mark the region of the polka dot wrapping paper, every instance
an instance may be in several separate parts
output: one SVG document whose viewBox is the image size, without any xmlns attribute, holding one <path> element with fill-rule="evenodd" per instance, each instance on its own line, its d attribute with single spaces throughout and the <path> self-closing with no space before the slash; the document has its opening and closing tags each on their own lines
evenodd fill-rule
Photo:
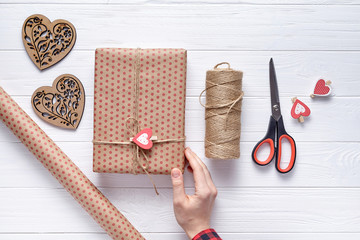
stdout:
<svg viewBox="0 0 360 240">
<path fill-rule="evenodd" d="M 90 181 L 81 171 L 66 155 L 14 101 L 0 86 L 0 118 L 4 123 L 36 157 L 44 166 L 93 218 L 113 239 L 132 240 L 137 240 L 144 239 L 141 235 L 131 224 L 118 210 Z"/>
<path fill-rule="evenodd" d="M 130 49 L 102 48 L 96 50 L 95 57 L 94 120 L 94 153 L 93 170 L 96 172 L 145 174 L 144 168 L 151 174 L 170 174 L 172 168 L 176 167 L 183 171 L 185 163 L 184 154 L 184 141 L 174 141 L 184 138 L 186 75 L 187 54 L 185 49 Z M 137 120 L 139 129 L 151 128 L 153 136 L 156 136 L 159 142 L 154 141 L 153 147 L 148 150 L 141 149 L 143 154 L 139 153 L 135 144 L 120 144 L 129 142 L 129 139 L 134 137 L 134 132 L 129 125 L 130 120 Z"/>
</svg>

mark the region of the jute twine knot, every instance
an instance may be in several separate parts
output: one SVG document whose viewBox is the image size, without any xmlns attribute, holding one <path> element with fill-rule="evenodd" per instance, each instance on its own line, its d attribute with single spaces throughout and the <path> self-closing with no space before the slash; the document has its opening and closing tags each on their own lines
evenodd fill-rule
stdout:
<svg viewBox="0 0 360 240">
<path fill-rule="evenodd" d="M 229 62 L 222 62 L 214 66 L 214 69 L 206 72 L 206 87 L 199 96 L 199 101 L 202 106 L 205 107 L 205 119 L 206 123 L 205 140 L 205 156 L 209 158 L 220 159 L 230 159 L 239 158 L 240 152 L 241 112 L 241 108 L 243 96 L 242 85 L 242 72 L 231 69 Z M 206 91 L 206 104 L 201 103 L 201 97 Z M 219 66 L 227 63 L 228 68 L 218 68 Z"/>
</svg>

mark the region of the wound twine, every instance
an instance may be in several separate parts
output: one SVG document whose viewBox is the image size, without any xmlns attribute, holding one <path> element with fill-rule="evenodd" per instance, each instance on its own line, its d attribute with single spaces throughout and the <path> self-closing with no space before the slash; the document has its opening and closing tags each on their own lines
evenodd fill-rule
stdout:
<svg viewBox="0 0 360 240">
<path fill-rule="evenodd" d="M 147 175 L 153 185 L 155 191 L 158 196 L 159 194 L 155 184 L 151 176 L 147 170 L 148 166 L 149 160 L 147 156 L 147 151 L 141 148 L 133 142 L 129 140 L 129 141 L 116 142 L 114 141 L 107 141 L 93 140 L 94 145 L 95 144 L 120 145 L 134 145 L 133 164 L 133 174 L 136 174 L 136 166 L 140 166 Z M 138 117 L 139 113 L 138 107 L 139 107 L 138 101 L 139 97 L 140 67 L 141 67 L 140 60 L 140 51 L 139 47 L 136 51 L 136 55 L 135 74 L 135 100 L 134 113 L 134 117 L 128 117 L 126 120 L 126 127 L 130 132 L 133 137 L 139 132 L 141 131 L 141 127 L 139 123 Z M 184 138 L 172 139 L 166 139 L 152 140 L 153 144 L 169 142 L 185 142 L 185 136 Z M 145 160 L 146 165 L 144 166 L 140 162 L 140 153 L 142 154 Z M 133 126 L 133 130 L 128 124 L 129 119 L 134 121 Z"/>
<path fill-rule="evenodd" d="M 222 159 L 234 159 L 240 157 L 240 144 L 241 122 L 241 108 L 243 96 L 242 85 L 242 79 L 243 73 L 240 71 L 236 71 L 230 68 L 230 64 L 226 62 L 223 62 L 216 65 L 213 70 L 206 71 L 206 88 L 201 93 L 199 97 L 199 101 L 202 106 L 205 107 L 205 119 L 206 123 L 205 140 L 205 155 L 207 158 Z M 201 97 L 206 91 L 206 104 L 204 105 L 201 101 Z M 227 64 L 228 68 L 219 68 L 217 67 L 223 64 Z"/>
</svg>

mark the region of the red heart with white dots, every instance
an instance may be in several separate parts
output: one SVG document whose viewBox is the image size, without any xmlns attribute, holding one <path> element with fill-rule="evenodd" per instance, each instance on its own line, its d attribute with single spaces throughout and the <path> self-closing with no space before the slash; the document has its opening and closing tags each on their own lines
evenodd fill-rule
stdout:
<svg viewBox="0 0 360 240">
<path fill-rule="evenodd" d="M 152 135 L 152 131 L 150 128 L 146 128 L 137 133 L 136 136 L 131 140 L 140 147 L 144 149 L 149 149 L 153 146 L 153 142 L 150 139 Z"/>
<path fill-rule="evenodd" d="M 316 84 L 314 91 L 314 95 L 322 96 L 326 96 L 330 94 L 331 92 L 331 87 L 328 85 L 326 83 L 324 79 L 320 79 Z"/>
<path fill-rule="evenodd" d="M 308 106 L 300 100 L 296 99 L 294 103 L 293 104 L 291 111 L 291 116 L 296 119 L 297 119 L 301 116 L 309 116 L 310 114 L 310 110 Z"/>
</svg>

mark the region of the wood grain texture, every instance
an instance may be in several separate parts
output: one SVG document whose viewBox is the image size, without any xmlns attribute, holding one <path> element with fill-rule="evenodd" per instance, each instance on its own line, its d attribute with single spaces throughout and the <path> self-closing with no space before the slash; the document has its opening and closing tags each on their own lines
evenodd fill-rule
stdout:
<svg viewBox="0 0 360 240">
<path fill-rule="evenodd" d="M 333 96 L 340 97 L 359 96 L 360 82 L 353 75 L 360 75 L 360 69 L 356 66 L 360 65 L 360 52 L 336 51 L 314 52 L 300 51 L 188 51 L 187 96 L 198 96 L 205 86 L 205 73 L 216 64 L 223 61 L 228 61 L 234 69 L 238 69 L 244 72 L 243 88 L 246 97 L 269 97 L 268 68 L 268 61 L 272 57 L 275 61 L 280 91 L 281 96 L 293 97 L 310 96 L 318 79 L 322 78 L 333 81 Z M 88 97 L 94 94 L 94 62 L 95 50 L 78 51 L 74 49 L 69 55 L 49 71 L 37 72 L 24 51 L 0 51 L 0 67 L 3 71 L 0 77 L 1 85 L 11 96 L 28 95 L 41 85 L 49 85 L 54 78 L 64 73 L 70 73 L 76 75 L 83 83 Z"/>
<path fill-rule="evenodd" d="M 73 23 L 77 30 L 78 36 L 78 42 L 74 48 L 79 49 L 93 49 L 97 47 L 132 47 L 136 46 L 157 48 L 162 47 L 184 48 L 190 50 L 198 49 L 205 50 L 297 50 L 360 50 L 358 42 L 360 35 L 360 25 L 358 21 L 360 6 L 356 5 L 325 6 L 317 5 L 204 5 L 200 7 L 191 5 L 83 5 L 77 8 L 73 5 L 47 4 L 16 5 L 16 12 L 13 5 L 2 4 L 0 11 L 0 16 L 6 16 L 11 14 L 11 18 L 3 18 L 0 27 L 0 32 L 6 32 L 0 40 L 0 45 L 2 50 L 22 49 L 22 43 L 19 37 L 19 28 L 26 17 L 36 12 L 46 12 L 47 17 L 51 19 L 63 18 Z"/>
<path fill-rule="evenodd" d="M 359 240 L 360 234 L 356 233 L 225 233 L 219 232 L 222 238 L 228 240 L 288 240 L 289 238 L 293 240 L 316 239 L 336 240 L 340 239 L 353 240 Z M 16 234 L 0 234 L 0 238 L 3 240 L 24 240 L 22 239 L 31 240 L 76 240 L 110 240 L 112 239 L 103 233 L 77 233 L 79 234 L 71 233 L 52 234 L 46 233 L 38 233 L 30 234 L 32 233 Z M 187 239 L 184 233 L 142 233 L 145 238 L 151 240 L 183 240 Z"/>
<path fill-rule="evenodd" d="M 243 188 L 237 189 L 228 188 L 220 189 L 213 213 L 213 218 L 217 220 L 211 224 L 220 232 L 257 233 L 267 232 L 272 233 L 284 232 L 321 233 L 327 232 L 331 233 L 340 232 L 357 233 L 360 226 L 360 204 L 358 200 L 360 196 L 358 189 L 333 189 L 305 188 L 301 189 L 283 188 L 273 188 L 263 189 Z M 48 232 L 102 232 L 100 227 L 76 204 L 64 189 L 0 189 L 0 198 L 2 202 L 0 209 L 1 214 L 0 219 L 3 223 L 0 228 L 0 232 L 14 232 L 25 233 Z M 158 197 L 152 189 L 126 189 L 102 188 L 101 190 L 137 228 L 141 232 L 182 232 L 173 215 L 172 205 L 168 204 L 172 198 L 172 189 L 163 189 Z M 193 190 L 187 189 L 188 193 Z"/>
<path fill-rule="evenodd" d="M 360 141 L 360 129 L 357 125 L 357 119 L 353 116 L 360 111 L 360 98 L 333 98 L 312 100 L 310 97 L 302 99 L 304 103 L 308 104 L 312 110 L 312 114 L 303 125 L 298 123 L 297 120 L 291 118 L 290 111 L 292 105 L 291 98 L 280 98 L 286 130 L 294 137 L 297 142 L 306 141 Z M 270 114 L 270 101 L 269 97 L 259 98 L 249 98 L 245 97 L 243 101 L 241 124 L 242 122 L 241 142 L 258 141 L 265 135 Z M 14 97 L 14 99 L 39 125 L 54 141 L 92 141 L 93 111 L 93 98 L 87 97 L 82 121 L 76 131 L 62 131 L 40 120 L 36 115 L 31 108 L 30 96 L 28 97 Z M 188 142 L 202 142 L 204 138 L 204 109 L 199 103 L 197 97 L 188 97 L 186 100 L 185 127 L 185 133 Z M 4 125 L 0 125 L 0 142 L 7 141 L 19 141 L 11 134 L 4 134 L 10 132 Z M 333 127 L 340 122 L 344 125 L 355 127 L 349 128 Z"/>
<path fill-rule="evenodd" d="M 292 172 L 286 175 L 277 174 L 273 163 L 266 167 L 261 167 L 252 162 L 250 154 L 256 142 L 242 142 L 240 147 L 241 153 L 240 159 L 225 161 L 206 159 L 204 155 L 204 147 L 202 142 L 186 142 L 204 160 L 211 172 L 213 180 L 218 188 L 261 187 L 324 187 L 328 188 L 335 187 L 360 187 L 360 147 L 360 143 L 331 143 L 327 144 L 310 142 L 301 142 L 297 144 L 299 153 L 295 167 Z M 57 188 L 61 187 L 21 143 L 15 143 L 3 142 L 1 148 L 7 149 L 0 157 L 0 188 Z M 104 174 L 92 172 L 92 142 L 57 142 L 61 148 L 80 168 L 85 174 L 96 186 L 101 187 L 151 188 L 152 184 L 145 175 Z M 152 176 L 159 188 L 171 188 L 170 176 Z M 185 176 L 185 187 L 194 187 L 192 174 L 186 171 Z M 284 155 L 284 160 L 289 158 L 289 153 Z"/>
<path fill-rule="evenodd" d="M 360 0 L 294 0 L 290 1 L 284 0 L 272 0 L 271 2 L 264 0 L 253 0 L 249 1 L 243 0 L 225 0 L 221 1 L 215 0 L 53 0 L 50 2 L 46 0 L 0 0 L 0 4 L 40 4 L 38 3 L 45 4 L 103 4 L 117 4 L 121 5 L 138 4 L 194 4 L 239 4 L 256 5 L 260 4 L 267 5 L 271 4 L 274 5 L 356 5 L 360 4 Z"/>
<path fill-rule="evenodd" d="M 0 84 L 57 143 L 81 169 L 114 203 L 148 239 L 161 240 L 169 239 L 182 240 L 187 239 L 173 217 L 170 176 L 153 176 L 162 196 L 156 197 L 146 176 L 92 173 L 92 148 L 94 49 L 98 47 L 182 47 L 188 49 L 186 120 L 187 144 L 205 160 L 220 191 L 213 217 L 213 225 L 224 239 L 266 240 L 305 239 L 329 240 L 342 239 L 352 240 L 360 239 L 360 137 L 360 129 L 357 118 L 360 112 L 360 67 L 360 41 L 360 0 L 272 0 L 223 0 L 138 0 L 134 1 L 108 0 L 55 0 L 50 2 L 43 0 L 0 0 Z M 9 130 L 0 123 L 0 239 L 9 240 L 99 240 L 110 239 L 45 170 Z M 241 158 L 228 161 L 216 161 L 204 158 L 203 142 L 204 132 L 204 110 L 198 102 L 197 96 L 205 86 L 205 72 L 221 61 L 229 61 L 234 68 L 244 71 L 243 89 L 245 93 L 242 118 Z M 277 173 L 273 164 L 267 167 L 259 167 L 252 162 L 250 155 L 253 146 L 265 133 L 270 112 L 269 104 L 268 63 L 271 56 L 275 61 L 286 130 L 296 139 L 298 152 L 296 166 L 290 174 L 284 175 Z M 35 68 L 24 50 L 21 40 L 21 27 L 25 19 L 35 13 L 44 14 L 52 20 L 62 18 L 71 21 L 78 31 L 78 41 L 70 54 L 53 68 L 41 72 Z M 54 78 L 65 73 L 75 74 L 82 82 L 87 95 L 83 119 L 76 132 L 58 129 L 40 120 L 31 109 L 30 98 L 35 89 L 43 85 L 51 85 Z M 295 95 L 311 107 L 312 113 L 303 126 L 290 117 L 291 99 Z M 310 99 L 309 95 L 319 77 L 332 81 L 334 95 L 327 99 Z M 185 185 L 189 193 L 193 192 L 193 177 L 187 172 L 185 176 Z"/>
</svg>

